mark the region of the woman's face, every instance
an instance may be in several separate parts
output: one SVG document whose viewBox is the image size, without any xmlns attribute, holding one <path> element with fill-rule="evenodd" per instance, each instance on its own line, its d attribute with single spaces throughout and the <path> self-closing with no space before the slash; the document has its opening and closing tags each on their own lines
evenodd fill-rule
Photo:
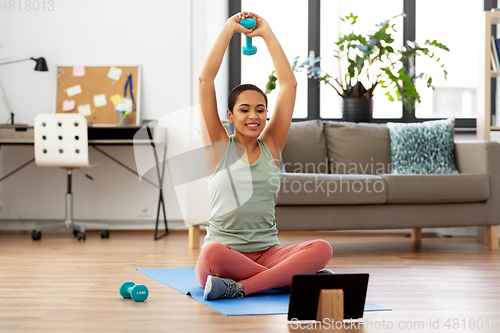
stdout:
<svg viewBox="0 0 500 333">
<path fill-rule="evenodd" d="M 232 113 L 228 110 L 228 116 L 229 122 L 234 124 L 235 130 L 246 136 L 253 137 L 257 137 L 264 129 L 267 119 L 267 112 L 265 99 L 259 91 L 247 90 L 240 94 L 237 100 Z"/>
</svg>

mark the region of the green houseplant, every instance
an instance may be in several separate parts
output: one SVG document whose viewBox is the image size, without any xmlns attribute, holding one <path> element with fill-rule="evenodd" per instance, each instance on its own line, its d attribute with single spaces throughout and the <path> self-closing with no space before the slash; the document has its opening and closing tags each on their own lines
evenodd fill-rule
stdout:
<svg viewBox="0 0 500 333">
<path fill-rule="evenodd" d="M 414 59 L 418 57 L 425 57 L 434 61 L 441 69 L 445 78 L 447 74 L 441 59 L 434 54 L 435 49 L 450 51 L 446 46 L 436 41 L 425 40 L 424 46 L 419 46 L 416 42 L 406 41 L 401 49 L 397 49 L 393 46 L 394 42 L 393 34 L 396 30 L 393 21 L 397 16 L 376 26 L 377 30 L 372 34 L 366 35 L 358 34 L 354 32 L 358 17 L 351 14 L 340 19 L 350 27 L 350 32 L 340 36 L 337 42 L 334 57 L 339 59 L 339 75 L 335 77 L 325 72 L 317 65 L 320 58 L 307 60 L 298 66 L 296 57 L 291 67 L 296 71 L 307 70 L 308 75 L 332 87 L 337 94 L 343 98 L 343 119 L 349 121 L 369 121 L 372 116 L 374 92 L 378 86 L 387 89 L 386 95 L 389 100 L 393 101 L 397 100 L 402 101 L 405 108 L 411 112 L 416 104 L 420 102 L 420 96 L 415 85 L 418 80 L 425 80 L 427 87 L 434 89 L 431 76 L 425 73 L 416 73 Z M 275 89 L 276 79 L 274 72 L 270 75 L 266 88 L 266 94 Z"/>
</svg>

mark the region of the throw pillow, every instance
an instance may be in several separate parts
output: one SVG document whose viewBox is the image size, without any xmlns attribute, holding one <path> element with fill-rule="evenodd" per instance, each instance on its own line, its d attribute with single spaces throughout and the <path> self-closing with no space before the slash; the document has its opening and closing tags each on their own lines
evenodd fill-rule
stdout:
<svg viewBox="0 0 500 333">
<path fill-rule="evenodd" d="M 389 129 L 391 142 L 391 174 L 439 174 L 458 173 L 455 163 L 454 148 L 454 118 L 445 120 L 431 121 L 420 123 L 386 123 Z"/>
<path fill-rule="evenodd" d="M 382 174 L 390 172 L 390 163 L 391 159 L 389 130 L 385 124 L 356 123 L 348 122 L 324 121 L 324 132 L 326 140 L 329 165 L 329 172 L 333 174 Z"/>
<path fill-rule="evenodd" d="M 292 121 L 286 143 L 282 151 L 282 155 L 287 172 L 300 173 L 328 173 L 327 151 L 323 125 L 322 120 L 311 120 L 307 121 L 293 122 Z"/>
</svg>

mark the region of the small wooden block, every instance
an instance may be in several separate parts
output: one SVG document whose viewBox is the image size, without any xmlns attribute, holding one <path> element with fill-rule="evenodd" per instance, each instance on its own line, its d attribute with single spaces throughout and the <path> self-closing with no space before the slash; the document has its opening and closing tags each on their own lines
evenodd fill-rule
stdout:
<svg viewBox="0 0 500 333">
<path fill-rule="evenodd" d="M 498 230 L 499 232 L 498 226 L 486 226 L 487 250 L 499 250 L 499 237 Z"/>
<path fill-rule="evenodd" d="M 191 225 L 190 227 L 189 225 L 188 235 L 189 249 L 197 249 L 199 248 L 200 238 L 200 226 L 198 225 Z"/>
<path fill-rule="evenodd" d="M 316 321 L 323 321 L 326 317 L 333 321 L 343 321 L 344 317 L 344 294 L 342 289 L 321 289 L 319 298 L 317 314 Z"/>
</svg>

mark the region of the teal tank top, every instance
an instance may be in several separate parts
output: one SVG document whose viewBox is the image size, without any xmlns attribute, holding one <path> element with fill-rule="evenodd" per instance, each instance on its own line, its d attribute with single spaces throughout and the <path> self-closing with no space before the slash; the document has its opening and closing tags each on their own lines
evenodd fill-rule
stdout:
<svg viewBox="0 0 500 333">
<path fill-rule="evenodd" d="M 230 135 L 228 142 L 221 160 L 214 173 L 208 180 L 208 187 L 211 203 L 211 216 L 208 221 L 207 232 L 203 246 L 212 242 L 219 242 L 230 246 L 238 252 L 254 252 L 266 250 L 270 247 L 280 245 L 277 235 L 278 231 L 275 222 L 275 207 L 280 186 L 280 177 L 272 155 L 266 143 L 262 139 L 257 138 L 260 151 L 260 155 L 254 163 L 250 164 L 244 162 L 238 154 L 234 135 Z"/>
</svg>

